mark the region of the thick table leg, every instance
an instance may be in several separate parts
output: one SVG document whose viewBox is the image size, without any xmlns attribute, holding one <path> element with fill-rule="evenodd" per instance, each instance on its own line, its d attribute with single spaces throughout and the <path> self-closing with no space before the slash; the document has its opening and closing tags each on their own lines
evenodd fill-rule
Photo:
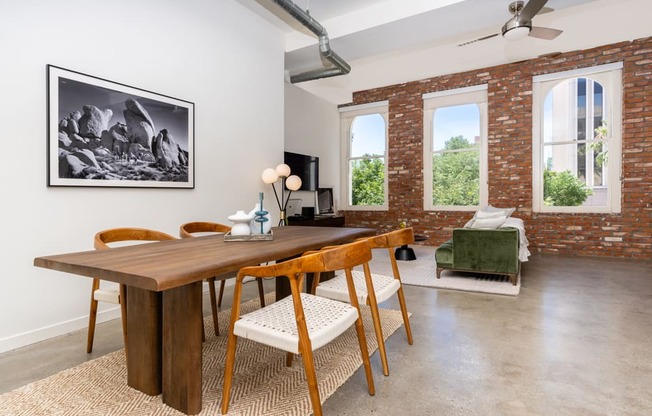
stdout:
<svg viewBox="0 0 652 416">
<path fill-rule="evenodd" d="M 168 405 L 186 414 L 198 414 L 202 407 L 202 328 L 203 322 L 202 315 L 202 281 L 163 291 L 163 402 Z"/>
<path fill-rule="evenodd" d="M 127 361 L 128 385 L 148 395 L 158 395 L 162 392 L 161 369 L 161 339 L 162 335 L 161 304 L 161 297 L 160 293 L 132 287 L 127 287 L 127 334 L 128 349 Z"/>
</svg>

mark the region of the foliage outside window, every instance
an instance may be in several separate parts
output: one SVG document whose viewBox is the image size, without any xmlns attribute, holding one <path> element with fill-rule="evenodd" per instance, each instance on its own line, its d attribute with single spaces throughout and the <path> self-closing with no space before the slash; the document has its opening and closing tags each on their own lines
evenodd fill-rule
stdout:
<svg viewBox="0 0 652 416">
<path fill-rule="evenodd" d="M 351 163 L 351 170 L 352 182 L 351 191 L 352 205 L 358 206 L 361 205 L 382 205 L 384 202 L 384 176 L 385 167 L 382 158 L 372 158 L 371 155 L 365 154 L 362 159 L 353 160 Z"/>
<path fill-rule="evenodd" d="M 473 210 L 487 203 L 487 190 L 486 169 L 487 161 L 486 138 L 486 85 L 424 95 L 424 209 L 433 210 Z"/>
<path fill-rule="evenodd" d="M 345 108 L 341 115 L 342 135 L 342 146 L 345 151 L 342 158 L 345 162 L 342 187 L 344 191 L 343 199 L 346 203 L 347 209 L 361 209 L 370 210 L 387 209 L 387 171 L 386 158 L 387 146 L 386 103 L 379 103 L 379 105 L 364 106 L 351 108 Z"/>
<path fill-rule="evenodd" d="M 480 173 L 479 148 L 478 144 L 472 144 L 462 136 L 455 136 L 445 142 L 444 150 L 433 155 L 433 204 L 443 206 L 479 206 L 479 179 Z"/>
<path fill-rule="evenodd" d="M 593 194 L 592 190 L 574 174 L 568 170 L 558 172 L 547 169 L 544 172 L 544 204 L 551 206 L 575 206 L 580 205 L 585 202 L 588 197 Z"/>
<path fill-rule="evenodd" d="M 534 199 L 533 203 L 535 211 L 590 212 L 618 212 L 620 208 L 620 153 L 619 128 L 611 129 L 607 126 L 619 127 L 620 111 L 621 71 L 617 66 L 609 65 L 605 68 L 599 67 L 535 77 L 533 89 L 534 141 L 533 171 Z M 609 154 L 615 154 L 617 159 L 611 164 Z"/>
</svg>

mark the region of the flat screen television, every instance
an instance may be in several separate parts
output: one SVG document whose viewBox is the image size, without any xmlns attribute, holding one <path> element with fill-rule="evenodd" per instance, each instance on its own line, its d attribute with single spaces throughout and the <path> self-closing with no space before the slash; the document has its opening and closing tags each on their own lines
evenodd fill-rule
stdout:
<svg viewBox="0 0 652 416">
<path fill-rule="evenodd" d="M 298 175 L 302 182 L 300 190 L 309 191 L 316 191 L 319 186 L 319 157 L 289 152 L 284 152 L 284 163 L 290 167 L 291 175 Z"/>
</svg>

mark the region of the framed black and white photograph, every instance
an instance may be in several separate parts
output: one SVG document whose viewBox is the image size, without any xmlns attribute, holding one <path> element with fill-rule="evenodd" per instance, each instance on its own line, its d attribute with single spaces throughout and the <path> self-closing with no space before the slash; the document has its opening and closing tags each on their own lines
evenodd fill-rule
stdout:
<svg viewBox="0 0 652 416">
<path fill-rule="evenodd" d="M 167 188 L 194 188 L 194 104 L 189 102 L 47 64 L 48 105 L 48 186 L 127 187 Z"/>
</svg>

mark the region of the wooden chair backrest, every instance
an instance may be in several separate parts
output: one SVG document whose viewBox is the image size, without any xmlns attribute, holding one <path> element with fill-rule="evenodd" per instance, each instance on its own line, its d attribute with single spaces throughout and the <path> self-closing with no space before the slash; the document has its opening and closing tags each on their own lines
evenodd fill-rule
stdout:
<svg viewBox="0 0 652 416">
<path fill-rule="evenodd" d="M 231 227 L 219 223 L 209 222 L 191 222 L 180 225 L 179 232 L 181 238 L 195 237 L 191 234 L 201 232 L 206 232 L 225 233 L 231 230 Z"/>
<path fill-rule="evenodd" d="M 128 241 L 155 241 L 174 240 L 175 237 L 160 231 L 138 228 L 115 228 L 98 232 L 94 238 L 94 245 L 95 249 L 109 249 L 108 243 Z"/>
<path fill-rule="evenodd" d="M 278 276 L 287 276 L 292 279 L 299 274 L 306 273 L 316 273 L 348 269 L 367 263 L 371 260 L 371 248 L 369 244 L 366 240 L 361 240 L 355 242 L 338 246 L 330 247 L 326 250 L 310 252 L 298 258 L 267 266 L 248 267 L 241 269 L 238 275 L 247 276 L 263 277 Z"/>
<path fill-rule="evenodd" d="M 386 236 L 387 242 L 385 247 L 390 248 L 395 248 L 400 246 L 405 245 L 411 244 L 415 242 L 413 230 L 412 228 L 404 228 L 393 231 L 383 234 Z"/>
<path fill-rule="evenodd" d="M 412 228 L 403 228 L 379 235 L 371 237 L 362 238 L 359 240 L 367 240 L 370 244 L 372 249 L 381 248 L 386 248 L 390 249 L 409 244 L 414 243 L 414 234 Z"/>
</svg>

